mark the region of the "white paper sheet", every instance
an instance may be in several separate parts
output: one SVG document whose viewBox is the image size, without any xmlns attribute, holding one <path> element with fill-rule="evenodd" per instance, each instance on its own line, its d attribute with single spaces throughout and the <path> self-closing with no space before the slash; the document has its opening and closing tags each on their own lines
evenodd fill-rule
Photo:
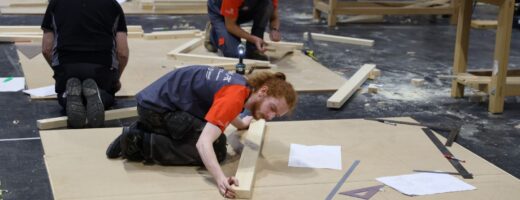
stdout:
<svg viewBox="0 0 520 200">
<path fill-rule="evenodd" d="M 55 90 L 55 86 L 53 85 L 49 85 L 51 86 L 42 87 L 33 89 L 25 90 L 23 92 L 32 96 L 38 97 L 42 97 L 47 96 L 56 95 Z"/>
<path fill-rule="evenodd" d="M 288 166 L 295 167 L 321 168 L 323 168 L 342 170 L 341 152 L 341 146 L 326 146 L 322 145 L 308 146 L 297 144 L 291 144 L 289 158 Z"/>
<path fill-rule="evenodd" d="M 407 195 L 428 195 L 440 193 L 453 192 L 460 191 L 473 190 L 477 188 L 464 182 L 453 176 L 448 174 L 432 173 L 417 173 L 413 174 L 403 175 L 398 176 L 382 177 L 375 179 Z"/>
<path fill-rule="evenodd" d="M 14 78 L 10 77 L 6 78 L 4 77 L 5 78 L 0 78 L 0 92 L 14 92 L 22 90 L 25 88 L 25 79 L 22 77 Z"/>
</svg>

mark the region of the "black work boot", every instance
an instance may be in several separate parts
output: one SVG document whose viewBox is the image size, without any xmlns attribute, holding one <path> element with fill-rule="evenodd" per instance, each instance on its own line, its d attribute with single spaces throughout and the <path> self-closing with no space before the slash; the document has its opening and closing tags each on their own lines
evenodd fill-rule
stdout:
<svg viewBox="0 0 520 200">
<path fill-rule="evenodd" d="M 107 158 L 112 159 L 118 158 L 122 156 L 121 142 L 122 134 L 117 137 L 116 138 L 109 146 L 106 151 L 106 154 Z"/>
<path fill-rule="evenodd" d="M 68 118 L 67 123 L 68 127 L 73 128 L 82 128 L 85 126 L 86 116 L 85 106 L 84 106 L 81 95 L 82 93 L 81 81 L 77 78 L 71 78 L 67 80 L 66 87 L 66 113 Z"/>
<path fill-rule="evenodd" d="M 211 22 L 207 22 L 205 29 L 204 47 L 210 52 L 214 52 L 215 53 L 217 52 L 217 48 L 214 47 L 211 43 L 210 37 L 211 37 L 212 26 Z"/>
<path fill-rule="evenodd" d="M 138 129 L 137 127 L 137 123 L 134 123 L 128 127 L 123 127 L 123 129 L 120 140 L 121 153 L 123 157 L 130 161 L 143 161 L 144 159 L 142 151 L 143 144 L 144 132 Z"/>
<path fill-rule="evenodd" d="M 87 79 L 83 81 L 83 94 L 86 100 L 86 109 L 87 123 L 90 127 L 95 128 L 104 126 L 104 117 L 105 119 L 104 110 L 104 106 L 100 96 L 99 90 L 96 83 L 93 79 Z"/>
</svg>

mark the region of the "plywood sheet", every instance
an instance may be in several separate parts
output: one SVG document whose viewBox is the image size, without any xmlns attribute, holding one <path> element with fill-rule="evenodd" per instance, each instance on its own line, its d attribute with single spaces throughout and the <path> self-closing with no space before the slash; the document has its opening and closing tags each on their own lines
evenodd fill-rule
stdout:
<svg viewBox="0 0 520 200">
<path fill-rule="evenodd" d="M 127 66 L 121 78 L 122 88 L 115 96 L 132 96 L 166 73 L 180 66 L 192 64 L 208 64 L 204 62 L 183 62 L 168 58 L 167 53 L 179 46 L 191 40 L 191 38 L 184 38 L 161 40 L 147 40 L 140 38 L 129 38 L 130 58 Z M 296 91 L 302 92 L 319 91 L 335 91 L 346 81 L 343 77 L 329 70 L 325 67 L 308 57 L 297 51 L 284 57 L 275 63 L 279 66 L 271 70 L 286 73 L 288 81 L 292 83 Z M 20 62 L 25 75 L 28 88 L 31 89 L 42 87 L 54 84 L 52 69 L 47 64 L 42 54 L 30 59 L 19 52 Z M 201 45 L 192 52 L 203 55 L 217 55 L 207 52 Z M 40 44 L 31 44 L 37 48 L 41 48 Z M 32 97 L 35 99 L 41 99 L 41 97 Z M 54 97 L 43 97 L 46 98 L 56 98 Z"/>
<path fill-rule="evenodd" d="M 340 88 L 346 81 L 346 79 L 330 70 L 316 61 L 297 50 L 290 52 L 277 52 L 273 55 L 271 55 L 267 52 L 268 55 L 274 58 L 271 62 L 277 65 L 277 67 L 271 69 L 271 70 L 285 73 L 288 81 L 292 83 L 296 91 L 301 92 L 313 92 L 334 91 Z M 191 51 L 192 54 L 209 55 L 217 55 L 217 54 L 209 52 L 202 46 L 200 46 Z"/>
<path fill-rule="evenodd" d="M 130 52 L 129 61 L 121 78 L 122 86 L 121 90 L 115 96 L 133 96 L 145 87 L 165 74 L 174 69 L 179 63 L 167 58 L 166 53 L 176 46 L 188 41 L 190 39 L 158 40 L 146 40 L 138 38 L 128 38 Z M 20 60 L 26 80 L 27 85 L 29 89 L 47 86 L 54 84 L 52 69 L 47 64 L 42 54 L 30 59 L 19 53 Z"/>
<path fill-rule="evenodd" d="M 253 199 L 324 199 L 354 160 L 361 160 L 360 164 L 339 191 L 355 189 L 378 184 L 374 179 L 378 177 L 412 173 L 415 170 L 432 170 L 455 171 L 426 136 L 419 127 L 401 125 L 395 126 L 359 119 L 335 120 L 276 122 L 267 123 L 264 145 L 258 162 Z M 120 132 L 121 128 L 108 128 L 106 129 L 59 130 L 40 132 L 45 152 L 45 159 L 51 182 L 55 199 L 215 199 L 221 198 L 208 172 L 197 167 L 177 167 L 148 166 L 138 163 L 106 159 L 104 153 L 107 146 Z M 477 190 L 426 196 L 409 197 L 387 187 L 371 199 L 516 199 L 520 194 L 520 181 L 455 143 L 450 149 L 454 155 L 467 161 L 465 167 L 475 175 L 475 179 L 464 181 L 477 187 Z M 297 168 L 287 167 L 290 143 L 309 145 L 342 145 L 342 154 L 343 170 Z M 233 157 L 222 165 L 226 175 L 232 175 L 236 169 L 238 157 Z M 232 132 L 228 134 L 228 142 L 236 141 L 236 134 Z M 352 199 L 342 195 L 336 195 L 334 199 Z M 410 120 L 408 117 L 397 120 Z"/>
</svg>

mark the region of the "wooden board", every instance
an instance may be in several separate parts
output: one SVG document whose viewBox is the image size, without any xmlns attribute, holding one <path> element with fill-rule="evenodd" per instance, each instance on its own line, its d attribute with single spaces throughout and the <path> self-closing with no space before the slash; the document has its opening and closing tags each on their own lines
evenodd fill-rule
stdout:
<svg viewBox="0 0 520 200">
<path fill-rule="evenodd" d="M 498 24 L 497 20 L 471 20 L 471 26 L 472 28 L 481 29 L 496 29 L 498 25 Z"/>
<path fill-rule="evenodd" d="M 236 198 L 251 198 L 253 190 L 256 172 L 257 161 L 259 157 L 260 152 L 262 148 L 262 144 L 265 131 L 265 120 L 258 120 L 260 121 L 253 122 L 246 133 L 244 133 L 245 141 L 248 141 L 244 145 L 241 155 L 237 170 L 235 176 L 238 180 L 239 186 L 234 188 L 235 190 Z"/>
<path fill-rule="evenodd" d="M 143 8 L 143 5 L 141 5 L 140 1 L 128 1 L 121 5 L 125 14 L 128 15 L 156 14 L 207 14 L 207 4 L 199 4 L 187 6 L 178 5 L 170 7 L 163 9 L 151 9 Z M 19 6 L 15 7 L 6 7 L 0 8 L 0 13 L 3 15 L 44 15 L 46 8 L 46 6 Z"/>
<path fill-rule="evenodd" d="M 341 108 L 343 105 L 353 94 L 366 80 L 373 69 L 375 69 L 375 65 L 373 64 L 365 64 L 339 89 L 327 100 L 327 107 L 330 108 Z"/>
<path fill-rule="evenodd" d="M 372 40 L 357 38 L 341 36 L 332 35 L 316 33 L 311 33 L 311 36 L 313 40 L 320 41 L 339 42 L 339 43 L 352 44 L 366 46 L 373 46 L 374 44 L 374 40 Z M 303 33 L 303 37 L 306 41 L 309 34 L 306 32 Z"/>
<path fill-rule="evenodd" d="M 129 118 L 137 116 L 137 107 L 129 107 L 131 108 L 127 108 L 117 109 L 105 111 L 105 121 L 108 121 L 118 119 Z M 58 128 L 62 128 L 67 126 L 67 115 L 62 117 L 51 118 L 45 119 L 37 120 L 37 127 L 41 130 L 53 129 Z"/>
<path fill-rule="evenodd" d="M 413 170 L 437 170 L 453 172 L 453 168 L 426 136 L 419 127 L 402 125 L 395 126 L 359 119 L 350 120 L 333 120 L 278 122 L 267 122 L 263 147 L 257 164 L 255 185 L 252 199 L 324 199 L 354 160 L 362 161 L 339 191 L 349 190 L 381 184 L 374 179 L 383 176 L 389 176 L 413 173 Z M 54 199 L 204 199 L 222 199 L 211 177 L 207 171 L 198 167 L 177 166 L 173 167 L 152 166 L 118 160 L 109 160 L 105 158 L 105 149 L 115 137 L 121 133 L 121 128 L 107 128 L 103 129 L 59 130 L 40 132 L 45 153 L 45 160 L 53 191 Z M 374 196 L 372 200 L 418 200 L 470 199 L 481 200 L 498 199 L 513 200 L 520 196 L 520 181 L 507 173 L 455 143 L 450 149 L 455 156 L 466 160 L 465 167 L 476 176 L 473 180 L 464 180 L 478 190 L 423 196 L 406 196 L 388 187 Z M 290 146 L 293 143 L 307 145 L 341 145 L 343 170 L 296 168 L 287 166 Z M 229 176 L 236 172 L 238 157 L 232 155 L 222 166 L 225 174 Z M 236 134 L 228 131 L 229 153 L 237 140 Z M 336 195 L 334 199 L 353 199 L 342 195 Z M 395 120 L 413 121 L 407 117 Z M 439 136 L 442 142 L 446 140 Z"/>
</svg>

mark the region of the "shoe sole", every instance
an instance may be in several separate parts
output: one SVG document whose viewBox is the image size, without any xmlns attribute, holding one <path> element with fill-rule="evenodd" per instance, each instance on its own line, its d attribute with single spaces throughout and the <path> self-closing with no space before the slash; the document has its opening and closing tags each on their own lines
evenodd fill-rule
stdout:
<svg viewBox="0 0 520 200">
<path fill-rule="evenodd" d="M 105 118 L 104 111 L 104 106 L 100 96 L 99 90 L 95 81 L 91 79 L 87 79 L 83 81 L 83 94 L 86 99 L 86 109 L 87 125 L 92 128 L 103 127 Z"/>
<path fill-rule="evenodd" d="M 204 46 L 209 52 L 214 52 L 215 54 L 218 50 L 211 44 L 210 38 L 210 35 L 212 27 L 211 23 L 209 22 L 207 22 L 205 29 Z"/>
<path fill-rule="evenodd" d="M 106 154 L 107 158 L 113 159 L 121 157 L 122 153 L 121 142 L 122 135 L 119 135 L 109 146 L 107 149 Z"/>
<path fill-rule="evenodd" d="M 66 95 L 67 93 L 66 101 L 66 105 L 67 123 L 70 128 L 82 128 L 85 126 L 86 116 L 85 106 L 83 104 L 82 98 L 81 96 L 82 92 L 81 81 L 76 78 L 70 78 L 66 84 Z"/>
</svg>

